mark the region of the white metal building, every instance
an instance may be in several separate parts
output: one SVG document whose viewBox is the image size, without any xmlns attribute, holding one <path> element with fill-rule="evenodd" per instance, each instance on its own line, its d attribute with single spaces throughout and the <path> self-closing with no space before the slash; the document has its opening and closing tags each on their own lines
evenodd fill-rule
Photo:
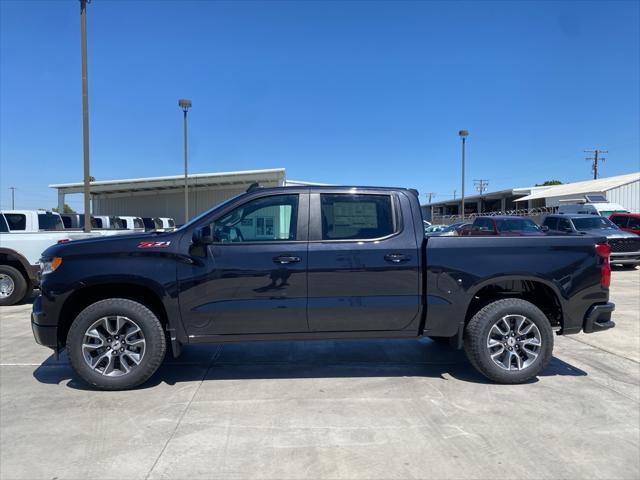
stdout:
<svg viewBox="0 0 640 480">
<path fill-rule="evenodd" d="M 544 202 L 545 207 L 556 207 L 571 200 L 584 201 L 584 195 L 604 195 L 610 202 L 619 204 L 632 212 L 640 212 L 640 172 L 628 174 L 560 185 L 545 187 L 539 187 L 529 195 L 516 199 L 515 202 L 528 202 L 523 207 L 534 202 L 538 204 Z"/>
<path fill-rule="evenodd" d="M 145 217 L 173 217 L 178 225 L 184 222 L 184 175 L 172 176 L 100 181 L 91 182 L 92 214 L 97 215 L 127 215 Z M 265 187 L 289 185 L 307 185 L 311 182 L 287 181 L 285 168 L 200 174 L 188 175 L 189 207 L 189 216 L 192 218 L 229 198 L 245 191 L 251 184 L 256 182 Z M 74 183 L 49 185 L 58 190 L 58 206 L 61 212 L 64 205 L 66 195 L 83 193 L 83 183 Z"/>
</svg>

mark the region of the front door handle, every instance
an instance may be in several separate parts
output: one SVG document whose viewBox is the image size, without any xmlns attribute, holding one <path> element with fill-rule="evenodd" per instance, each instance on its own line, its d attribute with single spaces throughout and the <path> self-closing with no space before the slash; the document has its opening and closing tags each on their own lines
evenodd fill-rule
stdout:
<svg viewBox="0 0 640 480">
<path fill-rule="evenodd" d="M 273 262 L 279 264 L 284 264 L 297 263 L 301 261 L 301 258 L 296 256 L 288 255 L 282 255 L 274 257 L 273 258 Z"/>
<path fill-rule="evenodd" d="M 409 256 L 402 254 L 394 253 L 392 254 L 388 254 L 384 256 L 384 259 L 389 262 L 395 263 L 399 263 L 404 262 L 410 260 Z"/>
</svg>

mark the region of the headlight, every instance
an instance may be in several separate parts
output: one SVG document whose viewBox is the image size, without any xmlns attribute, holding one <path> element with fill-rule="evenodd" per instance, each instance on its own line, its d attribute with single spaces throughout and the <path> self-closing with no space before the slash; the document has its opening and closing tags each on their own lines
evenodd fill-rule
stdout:
<svg viewBox="0 0 640 480">
<path fill-rule="evenodd" d="M 40 260 L 40 274 L 43 275 L 51 273 L 55 270 L 61 265 L 62 261 L 62 257 L 55 257 L 50 260 Z"/>
</svg>

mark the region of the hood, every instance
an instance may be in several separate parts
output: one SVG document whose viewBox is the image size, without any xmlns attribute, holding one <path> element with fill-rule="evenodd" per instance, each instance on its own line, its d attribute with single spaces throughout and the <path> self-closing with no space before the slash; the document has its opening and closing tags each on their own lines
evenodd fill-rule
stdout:
<svg viewBox="0 0 640 480">
<path fill-rule="evenodd" d="M 118 253 L 129 252 L 137 250 L 142 242 L 175 242 L 179 235 L 175 232 L 154 232 L 135 234 L 126 234 L 110 236 L 93 237 L 85 239 L 73 240 L 65 243 L 53 245 L 45 250 L 42 254 L 42 258 L 65 257 L 81 255 L 89 255 L 99 253 Z"/>
<path fill-rule="evenodd" d="M 628 232 L 614 228 L 600 228 L 596 229 L 591 229 L 581 230 L 579 231 L 590 235 L 605 236 L 609 239 L 614 238 L 637 238 L 638 235 Z"/>
</svg>

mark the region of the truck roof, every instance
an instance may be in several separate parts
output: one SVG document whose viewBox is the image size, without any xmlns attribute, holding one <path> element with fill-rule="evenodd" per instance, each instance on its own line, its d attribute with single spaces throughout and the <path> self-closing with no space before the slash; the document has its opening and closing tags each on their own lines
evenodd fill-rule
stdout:
<svg viewBox="0 0 640 480">
<path fill-rule="evenodd" d="M 352 190 L 359 191 L 357 190 L 399 191 L 403 191 L 411 193 L 414 195 L 418 196 L 418 192 L 416 189 L 404 187 L 391 187 L 375 186 L 353 185 L 292 185 L 288 186 L 268 187 L 257 186 L 249 191 L 271 191 L 294 190 L 298 191 L 303 190 L 320 191 L 325 190 L 329 191 L 334 190 Z"/>
</svg>

